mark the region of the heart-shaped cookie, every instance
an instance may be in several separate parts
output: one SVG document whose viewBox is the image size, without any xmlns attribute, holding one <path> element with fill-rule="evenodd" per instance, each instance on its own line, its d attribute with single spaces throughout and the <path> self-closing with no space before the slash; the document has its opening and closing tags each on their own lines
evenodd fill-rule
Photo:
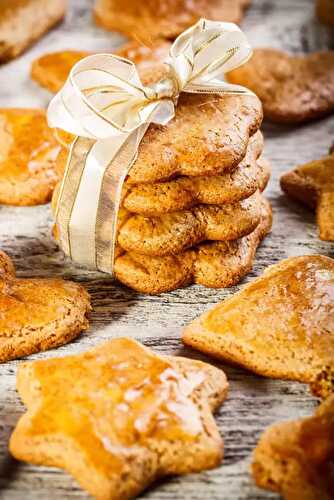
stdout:
<svg viewBox="0 0 334 500">
<path fill-rule="evenodd" d="M 312 390 L 320 396 L 325 397 L 334 390 L 334 259 L 319 255 L 307 255 L 309 256 L 292 257 L 268 268 L 261 277 L 257 278 L 237 293 L 197 319 L 184 330 L 183 339 L 186 344 L 221 359 L 232 362 L 251 370 L 260 375 L 269 377 L 294 380 L 311 384 Z"/>
<path fill-rule="evenodd" d="M 90 302 L 88 294 L 81 285 L 60 279 L 22 279 L 16 278 L 13 264 L 6 254 L 0 251 L 0 363 L 59 346 L 70 341 L 76 337 L 84 330 L 88 328 L 87 316 L 90 310 Z"/>
<path fill-rule="evenodd" d="M 328 52 L 319 52 L 295 56 L 279 50 L 264 48 L 254 49 L 254 55 L 247 63 L 226 75 L 229 82 L 244 85 L 256 93 L 262 102 L 265 117 L 273 121 L 287 123 L 294 123 L 303 122 L 330 114 L 334 111 L 334 51 Z"/>
</svg>

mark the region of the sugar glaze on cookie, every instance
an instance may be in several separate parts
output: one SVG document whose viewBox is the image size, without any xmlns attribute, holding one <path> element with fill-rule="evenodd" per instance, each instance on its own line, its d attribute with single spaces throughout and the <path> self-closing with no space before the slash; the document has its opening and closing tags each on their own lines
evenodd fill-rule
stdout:
<svg viewBox="0 0 334 500">
<path fill-rule="evenodd" d="M 183 474 L 216 467 L 223 458 L 223 444 L 212 414 L 222 403 L 226 397 L 228 386 L 225 374 L 220 370 L 208 364 L 184 358 L 160 356 L 128 337 L 109 341 L 79 355 L 36 361 L 20 365 L 17 378 L 17 388 L 28 411 L 21 417 L 10 439 L 10 451 L 18 459 L 36 464 L 61 467 L 74 476 L 81 486 L 98 499 L 126 500 L 136 496 L 158 478 L 174 474 Z"/>
<path fill-rule="evenodd" d="M 326 397 L 334 388 L 334 259 L 319 255 L 292 257 L 268 268 L 263 275 L 245 286 L 242 290 L 204 314 L 185 329 L 183 339 L 185 343 L 199 350 L 223 360 L 230 361 L 251 370 L 260 375 L 274 378 L 289 379 L 311 384 L 313 391 L 321 397 Z"/>
</svg>

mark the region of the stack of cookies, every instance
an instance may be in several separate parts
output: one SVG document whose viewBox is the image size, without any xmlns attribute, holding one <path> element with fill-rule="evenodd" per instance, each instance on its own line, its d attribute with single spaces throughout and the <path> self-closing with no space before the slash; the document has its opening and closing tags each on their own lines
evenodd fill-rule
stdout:
<svg viewBox="0 0 334 500">
<path fill-rule="evenodd" d="M 257 97 L 252 95 L 207 95 L 181 94 L 174 119 L 165 126 L 151 125 L 140 145 L 137 158 L 123 187 L 122 207 L 119 214 L 115 274 L 120 281 L 137 291 L 154 294 L 169 291 L 194 282 L 209 287 L 225 287 L 234 285 L 250 270 L 257 247 L 271 228 L 271 208 L 262 194 L 270 175 L 268 163 L 262 158 L 263 138 L 259 129 L 262 121 L 262 107 Z M 155 66 L 140 76 L 145 84 L 161 78 L 165 66 Z M 67 157 L 67 151 L 65 147 L 58 158 L 58 167 L 62 173 Z"/>
</svg>

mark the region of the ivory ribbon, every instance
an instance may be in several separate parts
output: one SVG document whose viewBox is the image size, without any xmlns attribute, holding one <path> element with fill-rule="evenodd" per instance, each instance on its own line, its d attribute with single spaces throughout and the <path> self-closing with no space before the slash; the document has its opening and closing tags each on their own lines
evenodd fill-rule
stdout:
<svg viewBox="0 0 334 500">
<path fill-rule="evenodd" d="M 58 128 L 77 136 L 71 146 L 56 210 L 56 222 L 58 229 L 60 246 L 67 255 L 80 264 L 109 273 L 113 273 L 115 246 L 117 234 L 117 221 L 121 200 L 121 194 L 124 181 L 136 159 L 139 145 L 150 123 L 166 125 L 174 116 L 180 92 L 205 93 L 252 94 L 248 89 L 224 82 L 224 73 L 237 67 L 247 61 L 251 54 L 251 49 L 244 34 L 235 24 L 202 20 L 181 34 L 172 45 L 167 63 L 169 70 L 167 78 L 151 86 L 143 86 L 133 63 L 125 59 L 109 54 L 92 55 L 78 62 L 73 68 L 64 86 L 50 103 L 48 110 L 48 126 Z"/>
</svg>

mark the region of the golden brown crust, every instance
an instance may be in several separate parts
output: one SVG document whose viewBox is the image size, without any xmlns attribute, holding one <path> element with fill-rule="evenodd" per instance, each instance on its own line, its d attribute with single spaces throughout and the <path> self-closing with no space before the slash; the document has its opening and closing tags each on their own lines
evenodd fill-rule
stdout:
<svg viewBox="0 0 334 500">
<path fill-rule="evenodd" d="M 124 284 L 142 293 L 157 294 L 169 291 L 194 283 L 213 288 L 221 288 L 235 285 L 251 270 L 257 247 L 265 236 L 270 230 L 272 221 L 271 216 L 271 209 L 269 203 L 262 199 L 262 215 L 260 223 L 253 233 L 238 240 L 223 242 L 213 242 L 200 244 L 195 247 L 177 255 L 170 255 L 163 257 L 150 257 L 132 252 L 126 252 L 115 259 L 115 276 Z"/>
<path fill-rule="evenodd" d="M 292 171 L 288 172 L 281 177 L 281 186 L 284 192 L 292 198 L 316 210 L 320 239 L 328 241 L 334 241 L 334 153 L 318 160 L 310 162 L 304 165 L 298 167 Z"/>
<path fill-rule="evenodd" d="M 143 183 L 149 183 L 167 180 L 179 175 L 191 176 L 216 175 L 235 169 L 245 156 L 249 139 L 260 127 L 262 120 L 262 109 L 261 104 L 255 96 L 239 96 L 229 95 L 221 96 L 181 94 L 174 119 L 164 126 L 151 125 L 140 144 L 138 157 L 129 174 L 128 182 L 132 184 Z"/>
<path fill-rule="evenodd" d="M 181 358 L 159 356 L 132 339 L 123 338 L 110 341 L 82 354 L 21 364 L 18 371 L 17 388 L 28 409 L 19 421 L 10 439 L 10 451 L 16 458 L 37 464 L 61 467 L 71 473 L 83 488 L 97 498 L 120 500 L 132 499 L 158 478 L 173 474 L 184 474 L 214 467 L 221 461 L 223 453 L 223 443 L 215 423 L 212 413 L 225 399 L 228 386 L 225 374 L 220 370 L 202 362 Z"/>
<path fill-rule="evenodd" d="M 0 0 L 0 62 L 5 62 L 16 57 L 64 17 L 67 4 L 67 0 Z"/>
<path fill-rule="evenodd" d="M 265 117 L 273 121 L 291 123 L 305 122 L 334 112 L 334 52 L 318 52 L 301 56 L 293 56 L 283 51 L 266 48 L 254 50 L 253 57 L 243 66 L 227 74 L 227 79 L 232 83 L 236 83 L 246 86 L 258 95 L 263 105 Z"/>
<path fill-rule="evenodd" d="M 69 50 L 46 54 L 33 61 L 31 68 L 31 76 L 38 84 L 54 93 L 58 92 L 64 84 L 73 65 L 92 53 L 85 51 L 78 51 Z M 152 66 L 167 59 L 170 46 L 169 42 L 160 42 L 150 47 L 147 47 L 135 41 L 131 41 L 112 52 L 121 57 L 131 60 L 136 64 L 139 75 L 145 77 Z"/>
<path fill-rule="evenodd" d="M 333 0 L 316 0 L 316 12 L 318 17 L 321 22 L 329 25 L 334 26 L 334 4 Z"/>
<path fill-rule="evenodd" d="M 90 302 L 88 294 L 83 287 L 75 283 L 58 279 L 15 279 L 15 272 L 13 264 L 7 255 L 0 252 L 0 308 L 1 312 L 0 323 L 0 362 L 6 361 L 49 349 L 66 343 L 78 336 L 83 330 L 87 329 L 88 325 L 87 315 L 90 310 Z"/>
<path fill-rule="evenodd" d="M 258 486 L 281 494 L 285 500 L 332 500 L 334 492 L 334 474 L 331 466 L 334 454 L 334 395 L 333 395 L 317 409 L 314 416 L 294 421 L 274 424 L 263 433 L 253 455 L 252 474 Z"/>
<path fill-rule="evenodd" d="M 130 171 L 127 181 L 128 185 L 159 182 L 169 180 L 179 175 L 192 177 L 218 175 L 235 170 L 246 154 L 248 144 L 251 136 L 259 130 L 262 120 L 262 109 L 260 101 L 254 96 L 242 96 L 228 95 L 222 96 L 181 94 L 175 117 L 166 126 L 151 125 L 140 144 L 138 152 L 138 157 Z M 66 163 L 67 150 L 64 150 L 57 160 L 59 164 L 58 171 L 62 172 Z"/>
<path fill-rule="evenodd" d="M 235 171 L 226 173 L 219 176 L 187 177 L 179 177 L 173 180 L 159 183 L 135 185 L 126 189 L 122 205 L 131 212 L 148 216 L 158 216 L 164 214 L 193 208 L 199 204 L 218 205 L 233 204 L 250 197 L 258 189 L 263 192 L 270 178 L 271 167 L 268 161 L 261 157 L 243 169 L 240 163 Z"/>
<path fill-rule="evenodd" d="M 61 149 L 54 136 L 52 130 L 48 128 L 44 110 L 34 109 L 28 109 L 2 108 L 0 112 L 0 203 L 15 205 L 33 205 L 45 203 L 50 200 L 55 186 L 60 179 L 55 167 L 56 159 Z"/>
<path fill-rule="evenodd" d="M 238 239 L 254 231 L 261 219 L 261 196 L 257 191 L 249 198 L 233 204 L 221 205 L 199 205 L 191 210 L 171 213 L 158 217 L 147 217 L 129 214 L 124 215 L 124 221 L 120 226 L 118 237 L 118 243 L 124 250 L 152 256 L 164 256 L 178 253 L 205 240 L 229 241 Z"/>
<path fill-rule="evenodd" d="M 250 140 L 245 157 L 234 171 L 216 176 L 207 176 L 191 177 L 181 176 L 169 181 L 157 183 L 133 185 L 126 182 L 124 187 L 122 205 L 131 212 L 149 216 L 155 216 L 188 209 L 200 204 L 221 205 L 235 203 L 251 196 L 257 189 L 264 190 L 270 177 L 270 165 L 259 156 L 263 148 L 262 134 L 258 131 Z"/>
<path fill-rule="evenodd" d="M 144 3 L 140 0 L 129 0 L 125 2 L 121 0 L 96 0 L 94 11 L 96 22 L 105 28 L 112 31 L 119 31 L 134 39 L 150 44 L 153 40 L 161 38 L 173 39 L 182 32 L 202 18 L 219 21 L 240 23 L 245 9 L 250 4 L 250 0 L 198 0 L 194 3 L 183 0 L 165 0 L 157 2 L 153 0 L 148 0 Z"/>
<path fill-rule="evenodd" d="M 292 257 L 268 268 L 263 275 L 244 287 L 241 291 L 203 315 L 187 327 L 183 334 L 183 341 L 195 348 L 219 358 L 236 363 L 261 375 L 274 378 L 290 379 L 313 384 L 317 383 L 318 395 L 325 396 L 325 391 L 320 395 L 322 386 L 318 376 L 333 373 L 334 361 L 334 259 L 319 255 Z M 332 381 L 328 380 L 326 389 L 328 393 Z"/>
</svg>

